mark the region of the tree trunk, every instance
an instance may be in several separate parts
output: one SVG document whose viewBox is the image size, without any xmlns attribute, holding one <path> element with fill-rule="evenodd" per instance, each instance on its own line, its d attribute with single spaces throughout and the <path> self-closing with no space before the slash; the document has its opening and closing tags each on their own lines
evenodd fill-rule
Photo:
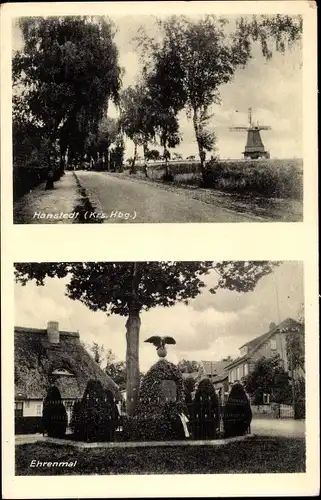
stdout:
<svg viewBox="0 0 321 500">
<path fill-rule="evenodd" d="M 138 264 L 134 262 L 133 264 L 132 277 L 132 284 L 131 299 L 129 305 L 129 315 L 126 324 L 126 341 L 127 345 L 126 354 L 127 380 L 127 412 L 129 416 L 131 416 L 138 400 L 139 385 L 140 381 L 139 362 L 139 337 L 141 321 L 139 315 L 140 311 L 140 307 L 137 300 L 137 293 L 139 282 Z"/>
<path fill-rule="evenodd" d="M 127 345 L 126 356 L 127 378 L 127 382 L 126 386 L 127 392 L 127 412 L 129 416 L 132 415 L 134 409 L 137 403 L 140 379 L 139 370 L 139 335 L 141 322 L 138 311 L 132 311 L 129 315 L 126 324 L 126 339 Z"/>
<path fill-rule="evenodd" d="M 135 162 L 136 164 L 137 150 L 137 144 L 135 141 L 134 146 L 134 155 L 131 167 L 131 172 L 129 173 L 134 174 L 136 173 Z"/>
<path fill-rule="evenodd" d="M 200 170 L 202 178 L 202 182 L 205 183 L 205 156 L 200 140 L 200 133 L 198 119 L 198 115 L 197 110 L 198 109 L 194 108 L 193 113 L 193 124 L 199 153 L 200 161 Z"/>
</svg>

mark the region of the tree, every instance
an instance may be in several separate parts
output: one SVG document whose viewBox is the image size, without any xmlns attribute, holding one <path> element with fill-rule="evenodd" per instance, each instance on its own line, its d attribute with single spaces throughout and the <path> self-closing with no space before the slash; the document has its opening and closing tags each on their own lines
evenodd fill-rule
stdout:
<svg viewBox="0 0 321 500">
<path fill-rule="evenodd" d="M 126 389 L 126 363 L 123 361 L 116 361 L 116 357 L 112 350 L 110 349 L 105 350 L 104 346 L 100 345 L 95 341 L 90 347 L 89 345 L 89 350 L 95 360 L 106 374 L 119 386 L 120 390 Z"/>
<path fill-rule="evenodd" d="M 122 130 L 126 136 L 134 142 L 134 153 L 131 168 L 131 173 L 136 173 L 135 166 L 137 158 L 137 150 L 138 146 L 143 146 L 145 159 L 148 148 L 148 142 L 153 139 L 155 135 L 153 127 L 150 120 L 149 107 L 145 84 L 141 82 L 133 86 L 131 86 L 124 90 L 121 96 L 120 118 L 120 122 Z"/>
<path fill-rule="evenodd" d="M 158 150 L 152 149 L 148 151 L 147 152 L 145 156 L 146 160 L 159 160 L 160 158 L 160 154 Z"/>
<path fill-rule="evenodd" d="M 105 372 L 119 387 L 122 390 L 126 388 L 127 376 L 126 363 L 123 361 L 117 361 L 115 356 L 111 349 L 108 349 L 105 357 L 106 361 L 106 365 L 104 369 Z"/>
<path fill-rule="evenodd" d="M 198 372 L 200 365 L 197 361 L 192 361 L 183 359 L 179 361 L 178 365 L 178 369 L 183 373 L 189 373 Z"/>
<path fill-rule="evenodd" d="M 263 404 L 263 394 L 270 394 L 271 400 L 277 403 L 286 402 L 290 396 L 290 391 L 289 378 L 282 365 L 280 357 L 278 355 L 271 358 L 261 357 L 256 363 L 252 372 L 245 377 L 244 384 L 247 391 L 253 399 L 254 403 L 259 405 Z"/>
<path fill-rule="evenodd" d="M 103 156 L 108 162 L 108 157 L 111 144 L 113 144 L 118 138 L 120 125 L 116 119 L 111 118 L 107 116 L 104 116 L 99 123 L 98 127 L 97 132 L 91 132 L 89 133 L 85 143 L 85 151 L 89 156 L 93 158 L 95 162 L 101 160 L 101 164 L 100 167 L 103 168 L 102 160 Z"/>
<path fill-rule="evenodd" d="M 85 16 L 44 18 L 38 17 L 20 18 L 19 23 L 24 43 L 23 49 L 14 55 L 12 66 L 13 82 L 17 90 L 14 101 L 15 113 L 22 113 L 26 119 L 41 127 L 44 135 L 50 140 L 51 145 L 60 142 L 60 156 L 64 156 L 68 145 L 63 135 L 71 135 L 70 140 L 74 140 L 74 135 L 70 131 L 75 130 L 87 132 L 91 129 L 95 129 L 106 110 L 110 99 L 117 103 L 121 81 L 121 71 L 118 65 L 118 50 L 114 41 L 115 31 L 112 22 L 101 16 L 94 19 Z"/>
<path fill-rule="evenodd" d="M 104 346 L 99 345 L 97 342 L 93 342 L 93 343 L 89 348 L 89 350 L 93 357 L 95 362 L 101 367 L 102 367 L 104 361 L 105 355 L 105 351 Z"/>
<path fill-rule="evenodd" d="M 140 379 L 139 372 L 139 335 L 141 322 L 140 313 L 157 306 L 170 307 L 179 302 L 186 304 L 192 299 L 198 296 L 206 286 L 202 278 L 214 270 L 220 276 L 209 290 L 213 294 L 221 288 L 243 292 L 254 290 L 257 283 L 262 277 L 270 273 L 278 263 L 265 261 L 201 262 L 121 262 L 15 263 L 15 279 L 24 285 L 30 280 L 35 280 L 37 285 L 44 285 L 46 277 L 69 278 L 69 282 L 66 286 L 66 295 L 74 300 L 78 300 L 94 311 L 100 310 L 109 314 L 115 314 L 127 317 L 126 326 L 126 334 L 127 400 L 129 413 L 131 413 L 136 404 Z"/>
<path fill-rule="evenodd" d="M 285 16 L 253 16 L 249 19 L 241 17 L 237 19 L 233 33 L 227 33 L 225 27 L 228 23 L 228 19 L 219 19 L 212 15 L 208 15 L 196 20 L 182 16 L 172 16 L 164 20 L 156 21 L 162 37 L 148 37 L 142 30 L 136 39 L 141 50 L 145 64 L 145 71 L 153 73 L 153 78 L 165 99 L 170 98 L 166 106 L 170 109 L 172 102 L 175 117 L 179 110 L 185 108 L 188 117 L 192 118 L 195 135 L 199 153 L 201 171 L 204 183 L 206 179 L 204 170 L 206 150 L 210 151 L 215 144 L 215 134 L 206 128 L 209 109 L 214 104 L 220 104 L 220 87 L 232 80 L 237 69 L 246 65 L 251 56 L 252 43 L 257 41 L 261 44 L 263 55 L 267 58 L 272 57 L 271 43 L 275 41 L 275 50 L 283 52 L 301 39 L 302 29 L 302 18 Z"/>
</svg>

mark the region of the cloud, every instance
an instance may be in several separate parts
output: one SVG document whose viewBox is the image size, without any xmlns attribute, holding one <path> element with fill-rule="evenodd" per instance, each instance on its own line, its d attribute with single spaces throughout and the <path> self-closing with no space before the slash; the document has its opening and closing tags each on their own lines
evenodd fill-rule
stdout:
<svg viewBox="0 0 321 500">
<path fill-rule="evenodd" d="M 141 314 L 140 353 L 141 370 L 146 371 L 157 359 L 155 348 L 149 344 L 144 343 L 145 339 L 154 334 L 171 335 L 176 339 L 177 344 L 168 348 L 168 359 L 176 363 L 183 358 L 199 360 L 204 359 L 217 360 L 229 355 L 236 356 L 241 345 L 247 341 L 267 331 L 270 322 L 278 322 L 288 317 L 296 318 L 303 300 L 303 267 L 301 262 L 285 262 L 272 274 L 263 278 L 253 292 L 241 293 L 219 290 L 214 296 L 205 291 L 186 306 L 181 303 L 169 308 L 158 307 Z M 124 360 L 126 353 L 125 327 L 126 317 L 112 316 L 108 317 L 104 312 L 92 312 L 84 305 L 65 296 L 66 280 L 48 279 L 44 287 L 37 287 L 32 281 L 24 287 L 15 283 L 15 325 L 45 328 L 48 320 L 58 320 L 62 330 L 80 331 L 81 340 L 88 344 L 95 342 L 113 350 L 119 360 Z M 212 282 L 214 274 L 205 277 L 207 284 Z"/>
<path fill-rule="evenodd" d="M 298 45 L 284 54 L 274 52 L 272 59 L 268 61 L 263 57 L 259 43 L 253 43 L 253 56 L 245 68 L 241 68 L 236 71 L 232 82 L 223 85 L 220 90 L 223 104 L 213 106 L 214 116 L 209 125 L 210 129 L 216 132 L 218 139 L 217 145 L 219 155 L 223 158 L 241 158 L 246 138 L 245 134 L 229 132 L 228 127 L 235 125 L 247 125 L 247 109 L 252 105 L 254 120 L 271 126 L 273 131 L 263 133 L 262 137 L 266 148 L 274 158 L 281 158 L 302 157 L 302 47 Z M 155 16 L 124 15 L 113 18 L 118 30 L 115 39 L 119 52 L 120 65 L 125 68 L 125 74 L 123 80 L 124 87 L 135 83 L 137 76 L 141 70 L 137 45 L 134 40 L 139 28 L 143 27 L 148 35 L 156 36 L 155 21 Z M 197 155 L 197 147 L 192 122 L 187 120 L 185 112 L 181 112 L 179 121 L 183 139 L 181 143 L 175 150 L 184 156 Z M 15 50 L 22 48 L 21 32 L 15 22 L 13 33 L 13 46 Z M 132 156 L 132 143 L 127 139 L 126 144 L 126 157 Z M 230 32 L 234 25 L 235 16 L 228 16 L 231 22 L 227 28 Z M 117 113 L 114 107 L 110 104 L 109 114 L 116 118 Z"/>
</svg>

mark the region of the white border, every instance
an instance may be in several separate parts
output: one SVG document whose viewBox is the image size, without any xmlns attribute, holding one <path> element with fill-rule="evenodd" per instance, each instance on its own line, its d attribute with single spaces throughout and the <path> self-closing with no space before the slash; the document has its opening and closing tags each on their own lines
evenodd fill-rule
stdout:
<svg viewBox="0 0 321 500">
<path fill-rule="evenodd" d="M 1 115 L 2 245 L 2 358 L 3 494 L 4 498 L 49 498 L 168 497 L 263 496 L 316 495 L 319 490 L 319 445 L 318 328 L 317 191 L 317 108 L 316 75 L 317 47 L 316 8 L 313 2 L 290 1 L 252 2 L 163 2 L 15 4 L 1 6 Z M 22 477 L 14 476 L 13 417 L 13 352 L 13 262 L 17 261 L 134 260 L 235 260 L 250 259 L 303 260 L 305 270 L 305 287 L 308 397 L 307 412 L 307 472 L 303 474 L 274 474 L 218 475 L 70 476 Z M 273 13 L 302 14 L 304 18 L 303 50 L 304 54 L 304 122 L 304 223 L 263 223 L 199 224 L 91 225 L 57 226 L 32 225 L 16 226 L 12 225 L 11 80 L 11 18 L 26 15 L 93 14 L 123 15 L 148 14 L 161 15 L 169 10 L 174 13 L 211 12 L 222 15 L 235 14 Z"/>
</svg>

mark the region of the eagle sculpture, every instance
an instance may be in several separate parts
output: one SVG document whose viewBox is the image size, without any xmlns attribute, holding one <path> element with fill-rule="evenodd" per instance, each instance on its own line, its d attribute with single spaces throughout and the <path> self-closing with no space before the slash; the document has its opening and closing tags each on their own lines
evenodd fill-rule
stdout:
<svg viewBox="0 0 321 500">
<path fill-rule="evenodd" d="M 167 351 L 165 345 L 168 344 L 176 344 L 176 342 L 174 338 L 170 336 L 162 336 L 164 337 L 158 336 L 153 336 L 149 338 L 144 342 L 152 343 L 156 348 L 157 353 L 159 357 L 166 357 L 167 353 Z"/>
</svg>

